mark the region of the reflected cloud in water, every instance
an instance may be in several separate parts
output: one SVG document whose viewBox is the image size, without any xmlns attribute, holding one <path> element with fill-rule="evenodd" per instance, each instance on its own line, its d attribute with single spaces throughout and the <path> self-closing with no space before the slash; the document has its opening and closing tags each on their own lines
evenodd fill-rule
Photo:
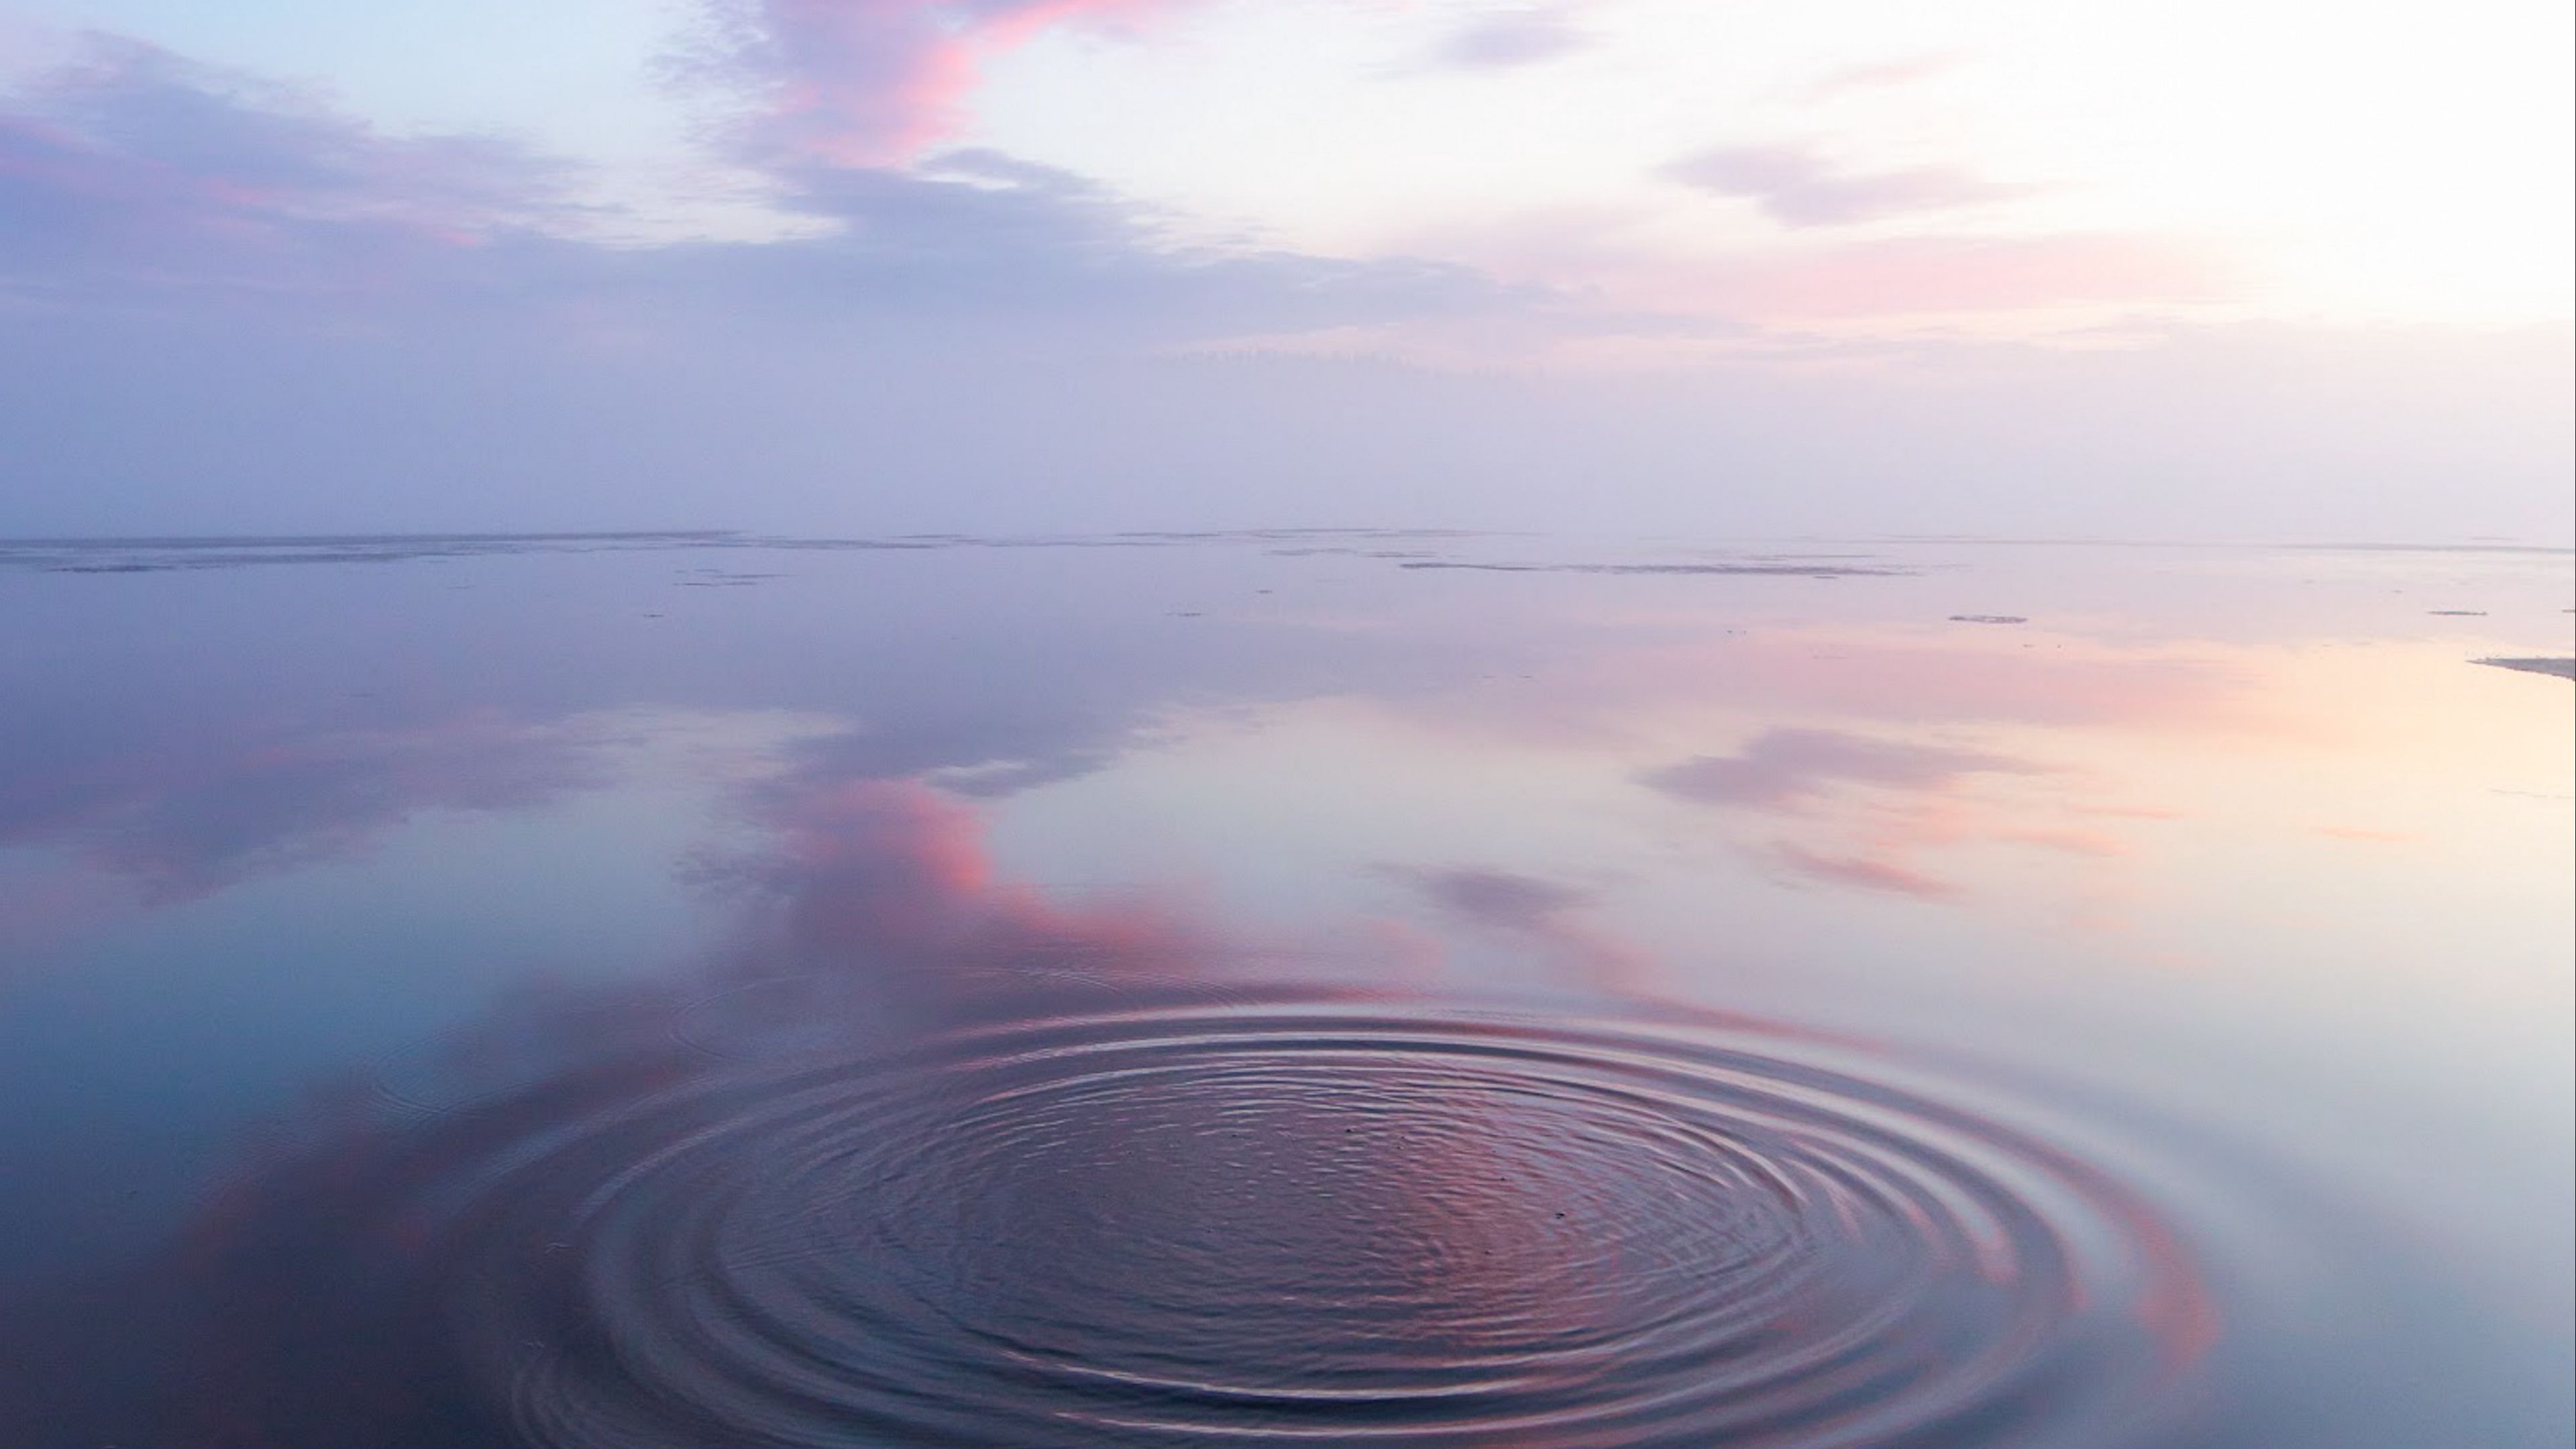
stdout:
<svg viewBox="0 0 2576 1449">
<path fill-rule="evenodd" d="M 1838 1445 L 2416 1449 L 2425 1425 L 2498 1449 L 2563 1442 L 2564 1254 L 2563 1014 L 2567 692 L 2461 659 L 2556 656 L 2564 567 L 2367 560 L 2321 605 L 2323 562 L 1980 555 L 1889 546 L 1830 581 L 1793 575 L 1825 558 L 1563 548 L 1435 536 L 1253 534 L 1200 539 L 619 542 L 398 548 L 342 571 L 308 541 L 187 567 L 140 548 L 0 576 L 81 648 L 0 639 L 0 676 L 24 699 L 0 779 L 0 888 L 60 891 L 67 923 L 0 969 L 0 1090 L 35 1105 L 1 1132 L 0 1212 L 36 1245 L 0 1268 L 0 1436 L 41 1449 L 960 1444 Z M 154 1233 L 89 1238 L 82 1226 L 148 1181 L 173 1197 Z M 2412 568 L 2485 614 L 2430 622 L 2388 583 Z M 463 923 L 488 968 L 410 949 L 426 924 Z M 1963 629 L 1951 615 L 1989 599 L 2046 625 Z"/>
<path fill-rule="evenodd" d="M 1186 982 L 1223 957 L 1210 933 L 1170 906 L 1139 899 L 1079 906 L 1056 903 L 1031 886 L 999 877 L 986 846 L 983 825 L 968 803 L 912 781 L 871 779 L 810 781 L 798 778 L 762 789 L 751 813 L 768 831 L 769 844 L 727 857 L 701 856 L 691 874 L 734 904 L 741 922 L 720 954 L 716 976 L 812 989 L 857 991 L 865 1001 L 840 1003 L 881 1037 L 953 1026 L 970 1003 L 1003 1012 L 1049 988 L 1111 990 L 1124 983 Z"/>
<path fill-rule="evenodd" d="M 18 1420 L 204 1446 L 794 1444 L 1184 1445 L 1245 1436 L 1436 1445 L 2157 1443 L 2187 1411 L 2215 1309 L 2173 1234 L 2147 1200 L 2070 1151 L 1851 1045 L 1705 1013 L 1618 1014 L 1386 991 L 1249 989 L 1228 948 L 1165 911 L 1058 909 L 996 873 L 963 806 L 915 786 L 866 780 L 763 794 L 773 848 L 737 871 L 746 928 L 696 979 L 524 1001 L 449 1050 L 445 1106 L 392 1092 L 340 1094 L 291 1147 L 237 1175 L 139 1280 L 78 1286 L 46 1314 L 71 1330 L 19 1348 Z M 1495 872 L 1419 872 L 1433 901 L 1499 930 L 1554 933 L 1581 893 Z M 89 1405 L 27 1396 L 100 1383 L 109 1330 L 83 1317 L 114 1303 L 114 1363 L 152 1386 Z"/>
<path fill-rule="evenodd" d="M 1928 789 L 1945 786 L 1971 773 L 2033 773 L 2034 766 L 1998 755 L 1961 749 L 1872 739 L 1826 730 L 1776 730 L 1757 737 L 1734 756 L 1704 756 L 1652 771 L 1642 778 L 1651 787 L 1688 801 L 1769 809 L 1791 809 L 1842 782 Z"/>
<path fill-rule="evenodd" d="M 1467 867 L 1430 868 L 1385 867 L 1388 876 L 1413 887 L 1439 915 L 1485 936 L 1517 941 L 1538 951 L 1547 970 L 1544 979 L 1614 995 L 1638 994 L 1651 985 L 1651 959 L 1641 947 L 1598 923 L 1600 900 L 1595 891 L 1558 881 L 1489 868 Z"/>
<path fill-rule="evenodd" d="M 1864 856 L 1826 854 L 1786 841 L 1772 847 L 1775 858 L 1788 869 L 1819 882 L 1898 894 L 1931 901 L 1952 900 L 1961 894 L 1961 887 L 1890 859 Z"/>
<path fill-rule="evenodd" d="M 26 842 L 66 846 L 110 873 L 132 881 L 154 902 L 204 894 L 258 875 L 291 869 L 354 851 L 420 810 L 505 812 L 527 810 L 609 782 L 598 758 L 605 733 L 595 724 L 521 724 L 491 710 L 408 728 L 302 733 L 278 730 L 195 737 L 186 748 L 91 760 L 59 774 L 12 777 L 0 791 L 0 845 Z"/>
</svg>

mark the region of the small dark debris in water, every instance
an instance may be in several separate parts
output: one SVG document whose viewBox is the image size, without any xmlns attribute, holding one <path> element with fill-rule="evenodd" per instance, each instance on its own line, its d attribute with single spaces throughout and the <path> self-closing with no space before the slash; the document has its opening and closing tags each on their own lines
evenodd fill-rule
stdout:
<svg viewBox="0 0 2576 1449">
<path fill-rule="evenodd" d="M 1198 618 L 1203 616 L 1202 611 L 1174 611 L 1168 616 L 1178 618 Z"/>
<path fill-rule="evenodd" d="M 2486 611 L 2480 610 L 2448 609 L 2436 609 L 2427 611 L 2429 615 L 2453 617 L 2487 617 Z"/>
<path fill-rule="evenodd" d="M 1962 622 L 1980 624 L 2005 625 L 2017 625 L 2027 623 L 2028 619 L 2024 616 L 1993 614 L 1959 614 L 1948 616 L 1949 622 Z"/>
<path fill-rule="evenodd" d="M 2576 680 L 2576 658 L 2544 657 L 2517 658 L 2489 657 L 2472 661 L 2479 664 Z"/>
</svg>

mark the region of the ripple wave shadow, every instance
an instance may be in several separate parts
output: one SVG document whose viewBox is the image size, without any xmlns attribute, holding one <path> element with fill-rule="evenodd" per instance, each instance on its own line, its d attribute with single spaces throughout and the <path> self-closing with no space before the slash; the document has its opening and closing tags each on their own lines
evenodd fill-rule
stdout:
<svg viewBox="0 0 2576 1449">
<path fill-rule="evenodd" d="M 1182 1445 L 1275 1442 L 1562 1446 L 2116 1445 L 2168 1432 L 2209 1315 L 2192 1270 L 2146 1206 L 2074 1156 L 1982 1115 L 1860 1075 L 1825 1045 L 1751 1029 L 1537 1021 L 1508 1014 L 1302 1003 L 1133 1010 L 962 1032 L 904 1057 L 624 1070 L 557 1081 L 444 1126 L 484 1146 L 428 1149 L 439 1170 L 406 1174 L 432 1274 L 471 1383 L 537 1446 Z"/>
</svg>

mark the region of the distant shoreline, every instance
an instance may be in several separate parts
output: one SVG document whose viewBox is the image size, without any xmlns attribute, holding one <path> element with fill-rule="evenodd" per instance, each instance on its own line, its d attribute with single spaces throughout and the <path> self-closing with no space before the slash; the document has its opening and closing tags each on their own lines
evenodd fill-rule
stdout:
<svg viewBox="0 0 2576 1449">
<path fill-rule="evenodd" d="M 2478 658 L 2475 663 L 2497 667 L 2576 680 L 2576 658 L 2546 657 L 2508 658 L 2504 657 Z"/>
</svg>

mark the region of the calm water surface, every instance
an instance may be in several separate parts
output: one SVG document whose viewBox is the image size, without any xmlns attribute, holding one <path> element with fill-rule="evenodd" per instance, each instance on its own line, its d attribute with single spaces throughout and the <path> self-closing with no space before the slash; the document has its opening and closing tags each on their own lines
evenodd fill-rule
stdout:
<svg viewBox="0 0 2576 1449">
<path fill-rule="evenodd" d="M 2571 962 L 2576 954 L 2571 558 L 2557 552 L 1645 541 L 1304 532 L 1048 539 L 473 538 L 0 544 L 0 1443 L 32 1449 L 955 1445 L 2142 1446 L 2247 1449 L 2565 1446 L 2571 1438 Z"/>
</svg>

